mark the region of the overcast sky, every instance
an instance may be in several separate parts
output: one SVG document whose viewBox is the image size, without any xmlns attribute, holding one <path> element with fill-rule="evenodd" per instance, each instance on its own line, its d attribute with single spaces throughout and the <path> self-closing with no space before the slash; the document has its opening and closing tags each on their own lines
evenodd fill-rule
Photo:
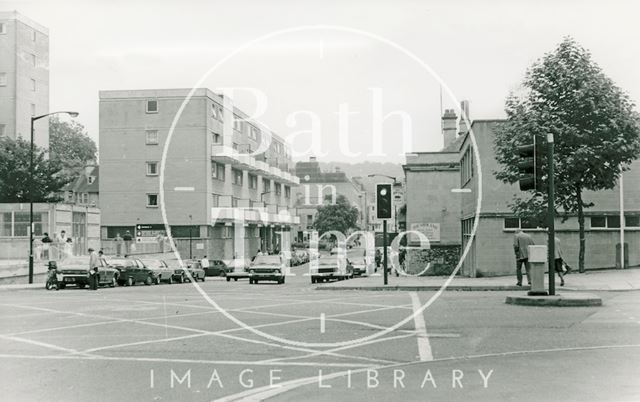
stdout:
<svg viewBox="0 0 640 402">
<path fill-rule="evenodd" d="M 72 109 L 80 112 L 79 120 L 98 142 L 98 90 L 188 87 L 195 85 L 215 64 L 247 42 L 287 28 L 317 25 L 341 26 L 348 30 L 313 28 L 276 34 L 237 53 L 206 78 L 203 85 L 215 90 L 225 87 L 255 87 L 266 95 L 267 108 L 260 120 L 291 142 L 300 159 L 310 155 L 311 135 L 294 133 L 312 130 L 312 118 L 295 112 L 305 110 L 317 116 L 314 127 L 322 134 L 319 155 L 322 160 L 349 161 L 369 160 L 403 162 L 403 150 L 434 151 L 441 148 L 440 121 L 440 85 L 436 78 L 393 43 L 415 55 L 438 75 L 458 100 L 469 99 L 471 118 L 502 118 L 506 94 L 520 84 L 527 66 L 557 45 L 565 35 L 571 35 L 592 52 L 594 59 L 617 84 L 628 92 L 636 103 L 640 98 L 640 30 L 637 23 L 639 7 L 632 1 L 314 1 L 202 1 L 196 0 L 110 1 L 0 1 L 0 10 L 16 10 L 50 28 L 51 110 Z M 382 135 L 383 155 L 374 155 L 373 87 L 382 94 L 382 112 L 403 111 L 411 122 L 411 141 L 402 141 L 402 117 L 393 114 L 383 124 Z M 233 97 L 238 106 L 250 113 L 256 103 L 248 92 Z M 457 105 L 445 89 L 441 100 L 446 109 Z M 351 114 L 340 123 L 337 111 L 346 104 Z M 384 41 L 362 34 L 359 30 L 381 37 Z"/>
</svg>

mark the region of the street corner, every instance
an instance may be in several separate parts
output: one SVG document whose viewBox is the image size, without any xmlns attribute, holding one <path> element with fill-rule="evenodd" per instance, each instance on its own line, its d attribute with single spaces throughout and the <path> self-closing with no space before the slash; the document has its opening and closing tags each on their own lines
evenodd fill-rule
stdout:
<svg viewBox="0 0 640 402">
<path fill-rule="evenodd" d="M 603 305 L 601 297 L 593 293 L 571 292 L 552 295 L 529 295 L 525 294 L 511 295 L 507 295 L 505 302 L 507 304 L 527 306 L 536 306 L 567 307 L 594 307 Z"/>
</svg>

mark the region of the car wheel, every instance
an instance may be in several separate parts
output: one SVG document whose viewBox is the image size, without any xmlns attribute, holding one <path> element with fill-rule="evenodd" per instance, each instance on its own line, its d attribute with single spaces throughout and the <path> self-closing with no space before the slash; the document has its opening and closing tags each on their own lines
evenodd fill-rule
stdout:
<svg viewBox="0 0 640 402">
<path fill-rule="evenodd" d="M 119 280 L 117 282 L 119 286 L 124 286 L 126 284 L 125 281 Z"/>
<path fill-rule="evenodd" d="M 161 283 L 161 278 L 159 277 L 157 277 L 155 281 L 155 284 L 158 285 Z"/>
<path fill-rule="evenodd" d="M 282 277 L 279 281 L 280 284 L 285 284 L 285 277 Z"/>
<path fill-rule="evenodd" d="M 134 286 L 134 282 L 132 277 L 128 277 L 127 280 L 127 286 Z"/>
<path fill-rule="evenodd" d="M 151 285 L 153 282 L 153 278 L 150 276 L 148 276 L 145 280 L 144 284 L 148 286 Z"/>
<path fill-rule="evenodd" d="M 238 281 L 238 278 L 234 278 L 234 281 Z"/>
<path fill-rule="evenodd" d="M 249 278 L 249 283 L 252 284 L 253 284 L 253 279 Z"/>
<path fill-rule="evenodd" d="M 316 278 L 312 277 L 311 278 L 311 283 L 314 284 L 316 283 Z"/>
<path fill-rule="evenodd" d="M 59 283 L 58 285 L 59 289 L 63 289 L 66 288 L 66 284 L 64 283 Z"/>
<path fill-rule="evenodd" d="M 205 282 L 205 278 L 207 277 L 203 276 L 201 279 L 202 282 Z"/>
<path fill-rule="evenodd" d="M 80 289 L 84 289 L 86 286 L 86 284 L 85 283 L 82 283 L 78 284 L 78 286 Z"/>
<path fill-rule="evenodd" d="M 226 277 L 226 281 L 229 282 L 231 281 L 231 278 L 230 277 Z"/>
<path fill-rule="evenodd" d="M 177 282 L 180 283 L 184 283 L 184 277 L 182 274 L 179 278 L 178 276 Z"/>
</svg>

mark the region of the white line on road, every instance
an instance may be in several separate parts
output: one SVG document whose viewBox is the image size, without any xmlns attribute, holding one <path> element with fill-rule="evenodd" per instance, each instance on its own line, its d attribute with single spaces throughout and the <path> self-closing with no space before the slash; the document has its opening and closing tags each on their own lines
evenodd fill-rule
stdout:
<svg viewBox="0 0 640 402">
<path fill-rule="evenodd" d="M 414 323 L 415 325 L 420 361 L 429 361 L 433 360 L 433 357 L 431 348 L 426 330 L 426 326 L 423 313 L 415 314 L 421 307 L 421 303 L 416 292 L 410 292 L 414 313 Z"/>
</svg>

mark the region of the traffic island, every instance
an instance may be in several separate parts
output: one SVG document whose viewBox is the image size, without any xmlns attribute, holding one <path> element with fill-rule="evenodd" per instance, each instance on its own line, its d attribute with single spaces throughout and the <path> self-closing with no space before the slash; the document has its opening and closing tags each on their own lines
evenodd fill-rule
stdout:
<svg viewBox="0 0 640 402">
<path fill-rule="evenodd" d="M 570 292 L 572 293 L 557 294 L 552 296 L 534 295 L 517 295 L 507 296 L 505 303 L 509 304 L 529 306 L 543 306 L 566 307 L 579 307 L 602 306 L 602 299 L 597 295 L 589 293 Z"/>
</svg>

